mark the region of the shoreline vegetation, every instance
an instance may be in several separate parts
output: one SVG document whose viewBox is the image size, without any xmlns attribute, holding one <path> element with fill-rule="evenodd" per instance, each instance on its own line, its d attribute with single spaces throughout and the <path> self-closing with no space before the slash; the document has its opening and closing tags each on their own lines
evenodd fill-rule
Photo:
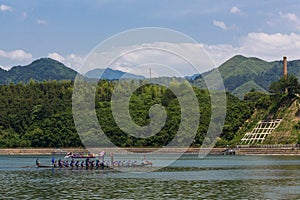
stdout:
<svg viewBox="0 0 300 200">
<path fill-rule="evenodd" d="M 238 146 L 231 149 L 235 151 L 235 155 L 262 155 L 285 156 L 283 155 L 290 156 L 300 156 L 300 147 L 291 145 L 292 146 L 286 146 L 281 146 L 263 147 L 242 147 Z M 75 152 L 73 153 L 81 152 L 88 153 L 88 150 L 83 148 L 22 148 L 2 148 L 0 151 L 0 155 L 64 155 L 69 152 Z M 183 152 L 184 148 L 162 148 L 164 149 L 156 148 L 100 148 L 103 150 L 110 154 L 110 153 L 119 154 L 125 154 L 120 150 L 127 150 L 129 155 L 130 152 L 135 153 L 153 153 L 153 155 L 158 154 L 156 155 L 163 154 L 174 154 Z M 210 149 L 206 148 L 187 148 L 184 154 L 193 154 L 201 156 L 202 155 L 222 155 L 222 152 L 226 151 L 227 148 L 214 148 Z M 97 152 L 101 149 L 92 149 L 91 147 L 90 151 Z"/>
<path fill-rule="evenodd" d="M 158 79 L 158 83 L 165 81 L 170 87 L 143 80 L 138 81 L 130 80 L 116 81 L 101 80 L 94 85 L 89 81 L 81 83 L 83 88 L 93 86 L 95 105 L 81 109 L 74 115 L 73 105 L 83 105 L 88 101 L 84 97 L 86 93 L 82 92 L 78 98 L 72 98 L 74 91 L 74 81 L 68 80 L 53 80 L 38 82 L 32 79 L 14 84 L 13 82 L 8 85 L 0 85 L 0 99 L 2 103 L 0 111 L 0 148 L 0 154 L 10 155 L 15 154 L 62 154 L 70 151 L 77 152 L 84 146 L 104 146 L 112 143 L 117 146 L 133 152 L 142 153 L 155 152 L 156 149 L 146 148 L 144 147 L 167 147 L 170 142 L 175 145 L 182 145 L 186 142 L 193 147 L 200 147 L 206 139 L 206 135 L 211 127 L 211 121 L 215 122 L 214 133 L 207 137 L 210 141 L 216 141 L 214 150 L 207 150 L 191 148 L 186 153 L 201 154 L 221 154 L 228 147 L 235 147 L 240 144 L 247 144 L 278 145 L 283 144 L 300 145 L 300 85 L 297 78 L 293 75 L 287 75 L 270 84 L 269 93 L 264 93 L 253 88 L 240 99 L 228 92 L 226 94 L 226 107 L 221 105 L 211 105 L 211 98 L 210 91 L 205 88 L 200 88 L 193 84 L 193 91 L 184 87 L 187 83 L 185 79 L 170 77 L 162 77 Z M 236 155 L 275 155 L 279 154 L 298 155 L 298 146 L 263 148 L 258 147 L 253 149 L 248 147 L 234 148 Z M 260 135 L 269 135 L 266 139 L 255 136 L 255 140 L 242 141 L 244 134 L 252 131 L 260 120 L 267 121 L 281 119 L 281 124 L 271 133 L 265 132 Z M 151 110 L 156 105 L 161 105 L 165 110 L 166 118 L 161 130 L 154 135 L 150 135 L 153 129 L 143 129 L 141 136 L 150 136 L 148 137 L 136 137 L 132 134 L 128 134 L 135 126 L 144 127 L 153 124 L 157 125 L 162 114 L 158 112 L 154 115 Z M 115 110 L 123 110 L 122 104 L 125 99 L 112 103 L 113 91 L 118 88 L 119 94 L 131 94 L 129 103 L 128 112 L 122 112 L 116 117 Z M 179 97 L 183 97 L 190 92 L 194 93 L 199 103 L 187 109 L 181 108 Z M 199 120 L 182 120 L 182 116 L 194 116 L 191 114 L 183 115 L 183 110 L 187 113 L 195 109 L 199 110 Z M 101 128 L 110 142 L 103 140 L 96 124 L 87 117 L 95 115 Z M 156 153 L 180 153 L 185 151 L 164 148 Z M 124 120 L 124 128 L 120 127 L 115 119 Z M 212 110 L 226 110 L 226 115 L 222 112 L 212 113 Z M 181 95 L 176 96 L 173 91 L 181 91 Z M 133 124 L 127 123 L 127 119 L 132 120 Z M 79 120 L 74 116 L 84 116 Z M 195 133 L 192 139 L 190 133 Z M 236 77 L 237 81 L 243 77 Z M 74 151 L 71 147 L 77 147 Z M 56 150 L 60 147 L 64 150 Z M 256 152 L 257 148 L 262 152 Z M 78 127 L 81 131 L 79 136 Z M 225 117 L 224 125 L 222 121 Z"/>
<path fill-rule="evenodd" d="M 52 148 L 56 147 L 60 148 L 90 146 L 96 146 L 103 143 L 101 137 L 94 137 L 100 133 L 89 120 L 78 122 L 85 133 L 84 138 L 80 138 L 77 132 L 73 116 L 72 105 L 72 96 L 74 88 L 72 81 L 64 81 L 36 82 L 32 80 L 25 84 L 23 83 L 4 85 L 0 85 L 0 102 L 2 103 L 0 111 L 0 148 Z M 181 121 L 181 107 L 179 101 L 174 93 L 166 87 L 154 84 L 146 84 L 132 93 L 128 108 L 133 122 L 141 127 L 148 126 L 152 120 L 149 116 L 149 112 L 154 105 L 162 105 L 165 109 L 167 116 L 163 127 L 158 134 L 150 137 L 142 138 L 135 137 L 128 134 L 119 127 L 114 119 L 111 100 L 114 89 L 119 83 L 115 81 L 111 81 L 101 80 L 96 87 L 94 110 L 87 110 L 80 111 L 78 115 L 92 116 L 95 112 L 102 130 L 113 144 L 120 147 L 155 147 L 166 146 L 174 139 L 175 143 L 179 144 L 190 137 L 175 137 L 180 127 Z M 245 121 L 251 117 L 254 111 L 254 103 L 241 100 L 229 93 L 226 93 L 226 108 L 220 107 L 222 109 L 227 109 L 224 127 L 220 136 L 217 140 L 216 147 L 223 147 L 236 144 L 240 138 L 240 131 Z M 193 87 L 194 91 L 199 103 L 199 112 L 200 116 L 198 128 L 191 145 L 194 146 L 201 146 L 209 127 L 211 119 L 211 112 L 210 95 L 208 90 Z M 183 90 L 182 95 L 191 92 L 185 88 L 185 85 L 178 80 L 169 78 L 172 80 L 167 80 L 175 91 Z M 128 80 L 124 80 L 123 84 L 125 88 L 123 92 L 128 93 L 129 88 L 133 88 L 140 82 L 132 82 Z M 82 96 L 76 99 L 76 105 L 84 105 L 86 101 Z M 190 125 L 185 130 L 193 130 L 197 127 L 189 127 Z M 126 119 L 126 114 L 123 113 L 120 119 Z M 130 125 L 126 128 L 130 130 Z M 83 144 L 81 139 L 85 140 Z"/>
</svg>

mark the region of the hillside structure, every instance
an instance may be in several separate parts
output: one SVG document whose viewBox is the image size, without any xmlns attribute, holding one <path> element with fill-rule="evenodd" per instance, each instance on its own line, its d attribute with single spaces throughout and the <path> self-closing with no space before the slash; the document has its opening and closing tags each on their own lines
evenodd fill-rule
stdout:
<svg viewBox="0 0 300 200">
<path fill-rule="evenodd" d="M 272 119 L 274 120 L 270 120 L 262 121 L 264 120 L 259 121 L 255 127 L 251 132 L 247 132 L 241 140 L 241 144 L 245 144 L 250 145 L 255 144 L 259 144 L 263 143 L 267 136 L 273 133 L 275 129 L 279 126 L 282 120 L 283 119 Z M 286 79 L 288 74 L 287 63 L 287 58 L 285 55 L 283 58 L 283 75 Z M 289 92 L 288 91 L 288 90 L 289 89 L 285 88 L 285 93 Z"/>
</svg>

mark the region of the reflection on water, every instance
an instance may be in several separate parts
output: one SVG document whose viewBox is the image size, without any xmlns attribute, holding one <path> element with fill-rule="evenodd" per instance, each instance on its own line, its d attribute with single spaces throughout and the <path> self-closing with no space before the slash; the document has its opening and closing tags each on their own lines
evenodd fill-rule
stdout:
<svg viewBox="0 0 300 200">
<path fill-rule="evenodd" d="M 246 199 L 300 199 L 300 159 L 297 157 L 263 157 L 255 156 L 251 157 L 227 156 L 208 157 L 204 159 L 199 159 L 195 156 L 185 156 L 176 162 L 171 166 L 154 172 L 144 173 L 105 172 L 98 170 L 67 170 L 37 169 L 31 165 L 35 162 L 35 157 L 25 156 L 0 156 L 0 199 L 6 199 L 13 198 L 22 199 L 105 199 L 200 199 Z M 156 159 L 154 164 L 158 165 L 166 160 L 168 156 L 161 156 Z M 39 159 L 45 162 L 52 159 L 48 156 L 44 156 Z"/>
</svg>

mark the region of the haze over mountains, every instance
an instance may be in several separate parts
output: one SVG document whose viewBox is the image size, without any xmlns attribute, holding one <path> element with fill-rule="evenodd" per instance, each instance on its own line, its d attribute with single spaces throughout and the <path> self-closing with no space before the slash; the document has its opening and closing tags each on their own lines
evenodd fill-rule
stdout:
<svg viewBox="0 0 300 200">
<path fill-rule="evenodd" d="M 259 91 L 267 92 L 271 83 L 278 80 L 283 74 L 283 60 L 277 61 L 269 62 L 256 58 L 250 57 L 250 58 L 238 55 L 231 58 L 218 67 L 220 73 L 223 79 L 224 85 L 226 90 L 241 98 L 242 98 L 244 94 L 253 88 Z M 49 58 L 42 58 L 32 62 L 31 64 L 24 66 L 16 66 L 7 71 L 0 68 L 0 84 L 18 83 L 21 82 L 26 83 L 31 79 L 39 82 L 43 81 L 60 80 L 74 80 L 74 79 L 78 73 L 72 69 L 57 61 Z M 88 72 L 84 75 L 88 78 L 95 79 L 99 79 L 99 76 L 102 74 L 101 78 L 109 80 L 117 80 L 121 78 L 136 79 L 144 79 L 145 77 L 138 75 L 126 73 L 118 70 L 108 69 L 104 71 L 104 69 L 95 69 Z M 201 75 L 194 75 L 187 78 L 191 83 L 199 87 L 204 88 L 206 87 L 203 78 L 216 69 L 206 72 Z M 300 80 L 300 60 L 295 60 L 293 61 L 288 61 L 288 73 L 294 75 Z"/>
<path fill-rule="evenodd" d="M 131 79 L 145 79 L 145 77 L 140 75 L 130 74 L 132 73 L 126 73 L 122 71 L 118 70 L 114 70 L 110 68 L 104 69 L 97 68 L 99 69 L 95 69 L 91 70 L 84 74 L 85 77 L 92 79 L 99 79 L 101 76 L 101 79 L 114 80 L 118 80 L 122 78 Z"/>
<path fill-rule="evenodd" d="M 45 81 L 58 80 L 74 80 L 78 72 L 72 69 L 57 61 L 50 58 L 42 58 L 32 62 L 31 64 L 23 66 L 15 66 L 11 68 L 11 69 L 7 71 L 0 68 L 0 84 L 4 84 L 17 83 L 21 82 L 26 83 L 31 79 L 32 79 L 38 82 Z M 117 80 L 121 78 L 136 79 L 144 79 L 143 76 L 127 73 L 121 71 L 108 68 L 107 70 L 101 69 L 95 69 L 87 72 L 84 76 L 91 79 L 99 79 L 100 74 L 102 79 L 113 80 Z"/>
</svg>

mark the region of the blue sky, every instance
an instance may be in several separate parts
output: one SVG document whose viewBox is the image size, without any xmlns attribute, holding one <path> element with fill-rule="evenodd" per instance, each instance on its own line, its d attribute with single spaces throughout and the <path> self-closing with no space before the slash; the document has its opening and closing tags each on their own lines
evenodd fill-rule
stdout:
<svg viewBox="0 0 300 200">
<path fill-rule="evenodd" d="M 287 1 L 274 0 L 270 1 L 257 0 L 251 1 L 240 1 L 226 0 L 222 1 L 210 0 L 197 1 L 169 0 L 125 0 L 121 1 L 111 0 L 90 0 L 86 1 L 80 0 L 32 0 L 22 1 L 12 0 L 0 1 L 0 67 L 7 69 L 15 65 L 27 64 L 38 58 L 45 57 L 52 57 L 77 70 L 83 60 L 94 47 L 102 41 L 117 33 L 130 29 L 144 27 L 160 27 L 172 29 L 183 33 L 193 38 L 203 46 L 211 56 L 217 66 L 235 54 L 242 54 L 246 56 L 255 56 L 267 60 L 280 60 L 284 54 L 290 59 L 300 59 L 300 2 L 295 0 Z M 208 69 L 214 66 L 207 66 Z"/>
</svg>

